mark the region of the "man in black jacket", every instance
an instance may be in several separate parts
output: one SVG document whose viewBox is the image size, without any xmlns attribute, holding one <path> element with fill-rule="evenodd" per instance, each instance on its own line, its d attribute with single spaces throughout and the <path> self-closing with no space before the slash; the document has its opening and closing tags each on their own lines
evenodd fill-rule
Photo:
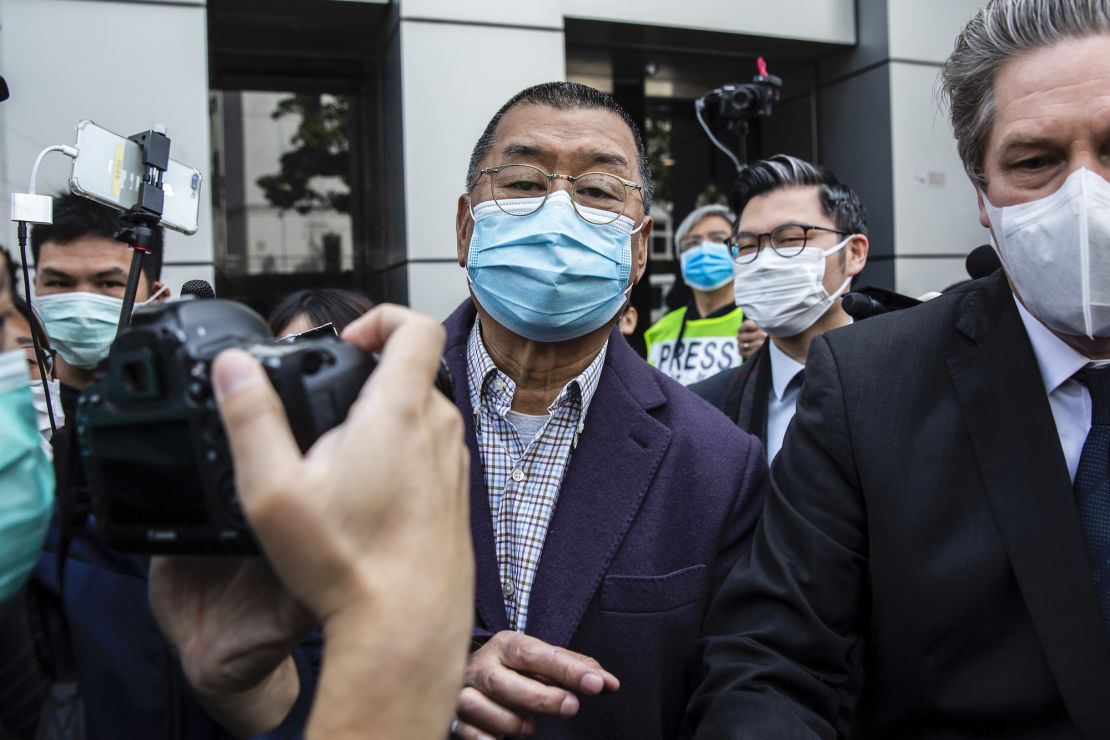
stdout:
<svg viewBox="0 0 1110 740">
<path fill-rule="evenodd" d="M 734 260 L 736 302 L 771 338 L 742 365 L 724 371 L 688 387 L 763 442 L 769 463 L 779 451 L 788 424 L 793 417 L 811 341 L 827 331 L 852 323 L 839 298 L 865 265 L 869 246 L 865 210 L 858 196 L 827 169 L 787 155 L 777 155 L 744 168 L 730 194 L 734 212 L 740 214 L 728 244 Z"/>
<path fill-rule="evenodd" d="M 1103 362 L 1110 359 L 1110 15 L 1109 0 L 992 0 L 968 23 L 944 69 L 944 84 L 961 157 L 978 193 L 982 224 L 990 229 L 1005 269 L 915 308 L 822 336 L 812 343 L 797 414 L 772 473 L 774 487 L 755 537 L 750 561 L 735 568 L 706 620 L 707 676 L 690 706 L 698 740 L 726 738 L 1110 737 L 1110 380 Z"/>
</svg>

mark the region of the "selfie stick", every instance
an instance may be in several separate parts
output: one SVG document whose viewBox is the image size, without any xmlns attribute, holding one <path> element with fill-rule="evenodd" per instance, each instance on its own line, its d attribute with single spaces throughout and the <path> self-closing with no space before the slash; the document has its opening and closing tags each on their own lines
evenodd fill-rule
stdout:
<svg viewBox="0 0 1110 740">
<path fill-rule="evenodd" d="M 144 257 L 154 248 L 155 230 L 161 220 L 164 205 L 163 176 L 169 165 L 170 141 L 163 126 L 157 125 L 152 129 L 128 138 L 139 144 L 142 154 L 143 180 L 139 187 L 137 201 L 121 218 L 128 225 L 116 233 L 115 239 L 132 247 L 132 258 L 117 330 L 117 336 L 129 325 L 134 305 Z"/>
</svg>

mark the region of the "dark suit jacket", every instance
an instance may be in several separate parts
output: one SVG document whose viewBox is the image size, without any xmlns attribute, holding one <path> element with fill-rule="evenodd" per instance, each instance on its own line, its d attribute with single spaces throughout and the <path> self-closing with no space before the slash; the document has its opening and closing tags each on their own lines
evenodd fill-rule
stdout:
<svg viewBox="0 0 1110 740">
<path fill-rule="evenodd" d="M 1005 279 L 998 273 L 912 309 L 865 321 L 815 340 L 808 356 L 806 382 L 782 451 L 772 467 L 772 486 L 748 561 L 732 572 L 707 618 L 706 678 L 690 706 L 699 738 L 1011 738 L 1110 738 L 1110 641 L 1103 630 L 1069 476 L 1035 356 Z"/>
<path fill-rule="evenodd" d="M 707 602 L 748 544 L 766 492 L 766 469 L 762 447 L 697 397 L 644 362 L 614 330 L 581 438 L 568 464 L 531 593 L 526 633 L 547 642 L 592 656 L 622 681 L 618 694 L 582 698 L 580 712 L 574 720 L 540 719 L 534 737 L 602 740 L 674 738 L 681 732 L 684 710 L 693 688 L 692 661 Z M 466 422 L 466 437 L 471 453 L 471 519 L 476 561 L 476 633 L 480 636 L 508 629 L 496 557 L 485 474 L 476 441 L 466 373 L 466 342 L 476 314 L 469 300 L 448 319 L 447 361 L 454 376 L 456 401 Z"/>
<path fill-rule="evenodd" d="M 727 369 L 704 380 L 687 386 L 690 390 L 720 410 L 742 429 L 756 436 L 765 448 L 767 444 L 768 401 L 771 391 L 771 381 L 770 350 L 765 343 L 740 366 Z"/>
</svg>

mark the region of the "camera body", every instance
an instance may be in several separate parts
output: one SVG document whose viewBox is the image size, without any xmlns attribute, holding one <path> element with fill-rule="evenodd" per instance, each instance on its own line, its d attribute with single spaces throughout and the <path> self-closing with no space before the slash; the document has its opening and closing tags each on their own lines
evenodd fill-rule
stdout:
<svg viewBox="0 0 1110 740">
<path fill-rule="evenodd" d="M 223 350 L 240 347 L 260 361 L 281 400 L 299 448 L 305 452 L 321 435 L 342 422 L 376 364 L 376 358 L 333 336 L 275 345 L 266 322 L 251 309 L 232 301 L 210 299 L 172 301 L 136 310 L 129 328 L 116 339 L 98 378 L 83 391 L 78 403 L 77 436 L 92 495 L 92 513 L 107 542 L 118 549 L 156 553 L 203 554 L 250 554 L 258 551 L 236 496 L 232 458 L 212 388 L 210 373 L 213 360 Z M 450 380 L 443 365 L 436 385 L 450 397 Z"/>
<path fill-rule="evenodd" d="M 720 118 L 730 122 L 730 125 L 735 126 L 757 117 L 771 115 L 773 106 L 779 99 L 781 91 L 782 81 L 779 77 L 772 75 L 756 75 L 750 83 L 727 84 L 715 90 L 718 105 L 716 113 Z"/>
</svg>

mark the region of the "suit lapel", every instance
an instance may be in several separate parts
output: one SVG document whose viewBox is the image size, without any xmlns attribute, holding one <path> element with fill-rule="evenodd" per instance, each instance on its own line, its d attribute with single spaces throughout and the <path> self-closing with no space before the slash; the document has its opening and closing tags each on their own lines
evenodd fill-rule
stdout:
<svg viewBox="0 0 1110 740">
<path fill-rule="evenodd" d="M 466 353 L 467 338 L 476 314 L 469 301 L 465 305 L 454 313 L 446 322 L 449 334 L 445 359 L 452 373 L 455 401 L 464 418 L 466 442 L 470 453 L 470 498 L 472 543 L 475 560 L 475 607 L 478 623 L 493 633 L 509 629 L 501 587 L 484 466 L 477 442 L 473 411 L 469 395 Z"/>
<path fill-rule="evenodd" d="M 648 366 L 614 333 L 611 337 L 606 362 L 585 421 L 585 427 L 568 466 L 548 531 L 530 598 L 527 633 L 549 643 L 566 647 L 624 538 L 657 471 L 670 440 L 670 431 L 646 411 L 664 404 L 665 398 Z"/>
<path fill-rule="evenodd" d="M 1089 567 L 1068 472 L 1043 384 L 1027 334 L 1003 279 L 1002 286 L 989 286 L 966 300 L 966 309 L 957 327 L 975 341 L 975 345 L 948 358 L 948 366 L 986 490 L 1016 577 L 1064 701 L 1074 722 L 1089 736 L 1110 736 L 1106 707 L 1110 691 L 1110 648 L 1091 584 Z"/>
</svg>

